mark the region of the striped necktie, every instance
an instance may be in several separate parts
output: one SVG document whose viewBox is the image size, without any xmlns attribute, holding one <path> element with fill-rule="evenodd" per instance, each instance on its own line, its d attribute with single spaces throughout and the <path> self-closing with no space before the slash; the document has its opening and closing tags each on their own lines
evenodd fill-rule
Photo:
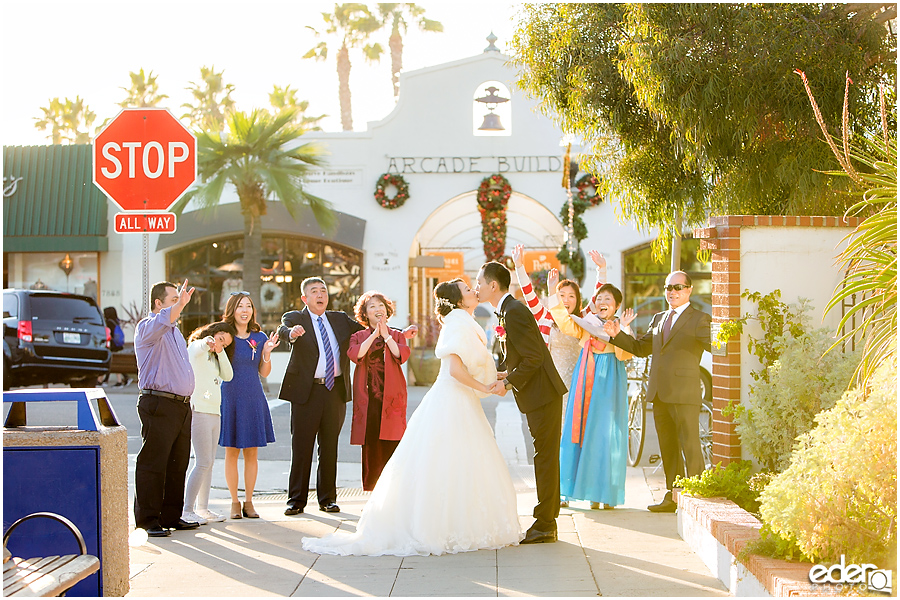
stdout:
<svg viewBox="0 0 900 600">
<path fill-rule="evenodd" d="M 333 389 L 335 377 L 334 370 L 335 363 L 328 335 L 323 322 L 323 317 L 320 315 L 317 320 L 319 329 L 325 352 L 326 366 L 325 381 L 325 385 L 328 390 L 332 390 Z"/>
</svg>

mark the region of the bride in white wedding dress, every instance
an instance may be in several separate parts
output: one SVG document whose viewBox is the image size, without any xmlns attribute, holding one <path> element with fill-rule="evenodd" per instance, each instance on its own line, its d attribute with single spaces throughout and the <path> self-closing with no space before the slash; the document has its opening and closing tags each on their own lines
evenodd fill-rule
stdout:
<svg viewBox="0 0 900 600">
<path fill-rule="evenodd" d="M 302 548 L 322 554 L 380 556 L 437 555 L 503 547 L 518 543 L 524 536 L 518 519 L 515 492 L 509 472 L 479 400 L 503 388 L 496 383 L 496 370 L 493 358 L 486 347 L 485 333 L 472 316 L 478 301 L 474 292 L 460 279 L 439 284 L 434 292 L 442 328 L 435 351 L 441 362 L 440 374 L 410 419 L 406 432 L 384 470 L 364 508 L 355 533 L 337 531 L 322 538 L 302 538 Z"/>
</svg>

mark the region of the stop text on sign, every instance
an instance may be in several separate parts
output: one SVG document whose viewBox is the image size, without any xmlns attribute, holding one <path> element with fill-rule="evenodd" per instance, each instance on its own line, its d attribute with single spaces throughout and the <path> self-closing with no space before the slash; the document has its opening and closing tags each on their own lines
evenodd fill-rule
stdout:
<svg viewBox="0 0 900 600">
<path fill-rule="evenodd" d="M 115 231 L 118 233 L 174 233 L 176 230 L 176 216 L 171 213 L 150 213 L 146 214 L 132 213 L 120 213 L 115 215 L 114 224 Z"/>
<path fill-rule="evenodd" d="M 94 184 L 115 204 L 124 212 L 134 212 L 143 214 L 167 212 L 187 191 L 195 182 L 197 174 L 197 138 L 167 110 L 160 108 L 123 109 L 94 139 L 92 151 Z"/>
<path fill-rule="evenodd" d="M 123 172 L 123 164 L 117 153 L 127 152 L 127 177 L 131 179 L 135 178 L 136 170 L 136 156 L 139 150 L 141 156 L 140 163 L 143 175 L 150 179 L 155 179 L 161 176 L 167 164 L 168 166 L 167 178 L 175 178 L 175 164 L 186 162 L 189 156 L 189 148 L 186 143 L 178 141 L 167 142 L 168 149 L 167 153 L 160 142 L 154 141 L 144 144 L 138 140 L 132 142 L 124 142 L 120 145 L 116 142 L 107 142 L 102 147 L 102 156 L 110 162 L 113 168 L 102 166 L 100 170 L 103 175 L 110 179 L 117 179 Z"/>
</svg>

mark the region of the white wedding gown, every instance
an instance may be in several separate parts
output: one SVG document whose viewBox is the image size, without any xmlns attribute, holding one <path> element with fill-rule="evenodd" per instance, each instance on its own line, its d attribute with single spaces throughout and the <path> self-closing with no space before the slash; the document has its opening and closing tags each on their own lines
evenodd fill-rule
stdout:
<svg viewBox="0 0 900 600">
<path fill-rule="evenodd" d="M 515 492 L 508 469 L 498 447 L 476 392 L 449 375 L 449 361 L 443 360 L 450 354 L 458 355 L 472 376 L 483 384 L 496 380 L 494 361 L 487 349 L 484 331 L 467 312 L 456 308 L 446 317 L 434 352 L 442 361 L 439 376 L 410 419 L 406 432 L 384 470 L 364 509 L 355 532 L 336 532 L 321 538 L 302 538 L 302 548 L 322 554 L 381 556 L 435 555 L 499 548 L 517 543 L 524 537 L 518 519 Z"/>
</svg>

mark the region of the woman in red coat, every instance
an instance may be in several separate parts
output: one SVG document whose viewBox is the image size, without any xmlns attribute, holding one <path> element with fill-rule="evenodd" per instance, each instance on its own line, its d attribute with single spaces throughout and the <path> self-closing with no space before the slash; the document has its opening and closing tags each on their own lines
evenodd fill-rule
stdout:
<svg viewBox="0 0 900 600">
<path fill-rule="evenodd" d="M 367 291 L 360 297 L 355 307 L 356 320 L 367 328 L 351 335 L 348 353 L 350 359 L 357 365 L 353 382 L 353 412 L 350 444 L 362 445 L 362 477 L 364 490 L 372 491 L 384 467 L 392 455 L 406 429 L 407 385 L 400 365 L 408 360 L 410 351 L 402 332 L 388 327 L 386 320 L 394 314 L 394 303 L 378 291 Z"/>
</svg>

